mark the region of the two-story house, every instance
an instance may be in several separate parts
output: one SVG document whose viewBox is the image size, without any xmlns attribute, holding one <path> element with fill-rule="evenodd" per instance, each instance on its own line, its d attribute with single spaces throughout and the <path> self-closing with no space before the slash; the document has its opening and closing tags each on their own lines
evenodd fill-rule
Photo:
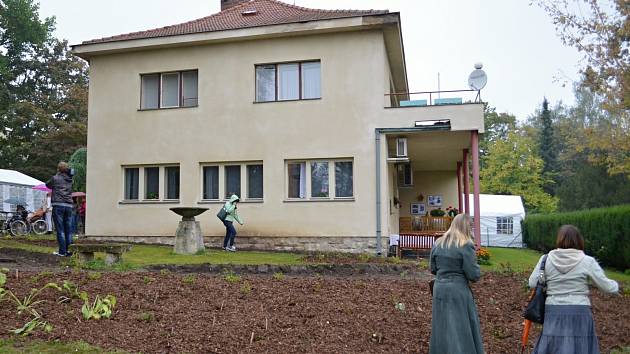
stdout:
<svg viewBox="0 0 630 354">
<path fill-rule="evenodd" d="M 467 195 L 468 155 L 472 155 L 473 180 L 478 181 L 478 133 L 483 132 L 483 107 L 481 103 L 439 104 L 410 101 L 400 15 L 386 11 L 319 10 L 299 7 L 272 0 L 221 0 L 222 11 L 204 18 L 167 27 L 87 41 L 73 47 L 73 52 L 90 63 L 86 235 L 95 239 L 172 243 L 179 217 L 168 209 L 174 206 L 207 206 L 211 210 L 198 217 L 207 242 L 218 245 L 225 232 L 215 213 L 233 192 L 242 197 L 239 212 L 246 224 L 238 229 L 237 245 L 253 248 L 278 249 L 364 251 L 383 251 L 389 236 L 398 233 L 399 217 L 441 205 L 467 205 L 460 196 Z"/>
</svg>

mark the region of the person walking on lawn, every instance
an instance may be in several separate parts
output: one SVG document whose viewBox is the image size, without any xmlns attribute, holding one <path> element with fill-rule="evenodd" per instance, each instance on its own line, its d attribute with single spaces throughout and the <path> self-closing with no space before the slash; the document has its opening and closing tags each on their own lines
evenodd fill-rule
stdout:
<svg viewBox="0 0 630 354">
<path fill-rule="evenodd" d="M 432 314 L 430 344 L 429 354 L 484 354 L 479 318 L 469 282 L 477 282 L 480 278 L 480 268 L 477 262 L 475 248 L 472 237 L 470 217 L 465 214 L 459 214 L 454 218 L 448 231 L 441 237 L 436 240 L 430 255 L 430 270 L 436 277 L 432 293 Z"/>
<path fill-rule="evenodd" d="M 72 209 L 73 211 L 72 188 L 73 180 L 70 168 L 66 162 L 63 161 L 58 163 L 57 173 L 46 182 L 46 186 L 52 190 L 51 202 L 53 209 L 53 219 L 56 230 L 58 246 L 58 251 L 53 254 L 60 256 L 68 256 L 72 255 L 68 251 L 68 247 L 72 242 Z"/>
<path fill-rule="evenodd" d="M 239 195 L 233 194 L 223 207 L 226 211 L 227 215 L 223 223 L 226 228 L 226 233 L 223 244 L 223 249 L 227 251 L 235 252 L 236 248 L 234 245 L 234 240 L 237 234 L 233 224 L 235 221 L 242 225 L 244 224 L 240 218 L 237 213 L 237 205 L 240 200 Z"/>
<path fill-rule="evenodd" d="M 589 281 L 604 293 L 616 293 L 620 290 L 617 282 L 607 278 L 603 270 L 596 260 L 584 253 L 584 240 L 578 229 L 572 225 L 562 225 L 558 231 L 556 243 L 556 249 L 548 253 L 544 274 L 544 279 L 546 283 L 546 297 L 543 329 L 534 349 L 533 354 L 600 354 L 599 345 L 592 314 L 589 296 Z M 529 288 L 535 287 L 538 281 L 543 254 L 529 278 Z"/>
</svg>

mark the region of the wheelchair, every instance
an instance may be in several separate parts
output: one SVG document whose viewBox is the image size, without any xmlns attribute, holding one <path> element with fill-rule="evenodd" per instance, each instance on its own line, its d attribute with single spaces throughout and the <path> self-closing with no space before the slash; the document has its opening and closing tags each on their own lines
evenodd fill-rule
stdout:
<svg viewBox="0 0 630 354">
<path fill-rule="evenodd" d="M 42 235 L 46 233 L 48 228 L 45 219 L 45 213 L 41 215 L 35 215 L 29 219 L 28 213 L 24 207 L 19 204 L 17 210 L 14 214 L 9 213 L 0 227 L 0 231 L 3 233 L 7 233 L 12 236 L 23 236 L 31 232 L 32 232 L 38 235 Z"/>
</svg>

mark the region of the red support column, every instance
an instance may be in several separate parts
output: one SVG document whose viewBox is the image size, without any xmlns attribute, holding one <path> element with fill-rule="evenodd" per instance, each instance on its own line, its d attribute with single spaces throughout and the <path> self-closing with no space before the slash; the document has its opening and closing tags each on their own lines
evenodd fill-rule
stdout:
<svg viewBox="0 0 630 354">
<path fill-rule="evenodd" d="M 457 179 L 458 189 L 457 187 L 458 193 L 458 209 L 460 213 L 464 212 L 463 208 L 462 193 L 462 177 L 461 173 L 462 169 L 462 162 L 457 162 Z"/>
<path fill-rule="evenodd" d="M 474 226 L 475 242 L 478 249 L 481 246 L 480 229 L 480 202 L 479 197 L 480 193 L 479 166 L 479 138 L 478 131 L 471 131 L 472 167 L 473 179 L 473 199 L 475 213 L 474 218 Z"/>
<path fill-rule="evenodd" d="M 469 188 L 469 173 L 468 164 L 469 166 L 468 159 L 468 149 L 464 149 L 463 152 L 463 170 L 464 196 L 464 212 L 469 215 L 470 215 L 470 211 L 469 196 L 470 193 Z"/>
</svg>

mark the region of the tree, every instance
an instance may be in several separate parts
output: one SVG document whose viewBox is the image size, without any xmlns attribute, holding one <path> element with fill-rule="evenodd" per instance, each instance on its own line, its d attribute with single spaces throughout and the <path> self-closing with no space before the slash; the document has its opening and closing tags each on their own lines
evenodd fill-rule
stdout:
<svg viewBox="0 0 630 354">
<path fill-rule="evenodd" d="M 630 7 L 627 0 L 612 0 L 609 7 L 606 3 L 596 0 L 535 0 L 551 17 L 559 35 L 564 44 L 574 47 L 583 54 L 586 64 L 581 70 L 584 80 L 582 84 L 591 89 L 594 93 L 604 95 L 608 100 L 607 105 L 630 110 Z M 580 5 L 585 5 L 584 10 Z"/>
<path fill-rule="evenodd" d="M 32 0 L 0 0 L 0 80 L 0 126 L 4 127 L 0 134 L 0 159 L 4 168 L 16 169 L 40 179 L 45 179 L 55 170 L 54 166 L 58 161 L 67 159 L 70 154 L 80 146 L 86 146 L 87 102 L 87 71 L 85 63 L 69 53 L 67 42 L 58 40 L 52 37 L 51 33 L 54 28 L 54 18 L 48 18 L 42 21 L 38 18 L 38 5 Z"/>
<path fill-rule="evenodd" d="M 68 162 L 70 166 L 74 169 L 73 188 L 74 191 L 78 191 L 85 192 L 86 190 L 87 153 L 87 149 L 82 147 L 78 149 L 73 153 Z"/>
<path fill-rule="evenodd" d="M 544 192 L 543 187 L 547 182 L 542 174 L 543 160 L 536 154 L 534 141 L 529 137 L 525 135 L 523 130 L 517 129 L 507 133 L 506 139 L 498 140 L 489 146 L 488 152 L 484 159 L 483 168 L 480 174 L 481 189 L 483 193 L 499 194 L 520 195 L 523 199 L 528 212 L 551 212 L 557 209 L 557 199 Z"/>
<path fill-rule="evenodd" d="M 549 183 L 543 186 L 544 191 L 550 195 L 554 195 L 554 172 L 556 169 L 557 148 L 554 137 L 554 131 L 552 123 L 551 114 L 549 108 L 549 104 L 546 98 L 544 98 L 542 106 L 542 111 L 540 117 L 540 132 L 538 138 L 538 150 L 543 163 L 542 173 L 545 175 L 546 179 Z"/>
<path fill-rule="evenodd" d="M 509 132 L 516 129 L 516 117 L 508 113 L 497 113 L 495 108 L 485 104 L 484 109 L 484 123 L 485 131 L 482 135 L 479 145 L 481 159 L 487 155 L 490 146 L 496 142 L 507 138 Z"/>
</svg>

